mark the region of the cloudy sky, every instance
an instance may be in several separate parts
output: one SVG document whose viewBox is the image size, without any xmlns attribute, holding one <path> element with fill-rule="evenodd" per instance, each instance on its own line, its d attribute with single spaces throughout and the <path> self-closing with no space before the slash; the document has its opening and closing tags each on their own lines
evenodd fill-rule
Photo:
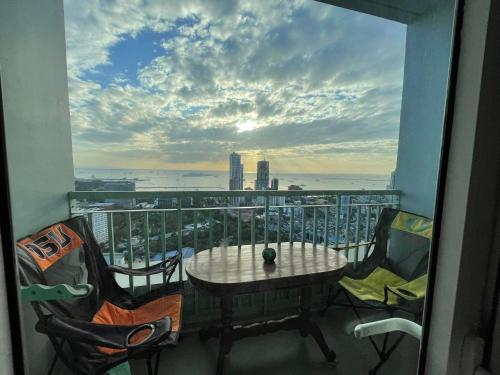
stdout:
<svg viewBox="0 0 500 375">
<path fill-rule="evenodd" d="M 388 174 L 395 167 L 401 98 L 406 29 L 403 25 L 309 0 L 186 0 L 182 1 L 154 0 L 65 0 L 67 56 L 74 159 L 76 167 L 190 169 L 228 170 L 228 154 L 233 151 L 241 152 L 246 171 L 255 171 L 256 160 L 269 159 L 273 172 L 376 173 Z"/>
</svg>

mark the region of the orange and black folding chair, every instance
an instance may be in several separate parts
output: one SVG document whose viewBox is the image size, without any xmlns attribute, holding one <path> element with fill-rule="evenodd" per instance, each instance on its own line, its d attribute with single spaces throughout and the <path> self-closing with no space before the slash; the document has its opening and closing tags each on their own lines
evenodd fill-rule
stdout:
<svg viewBox="0 0 500 375">
<path fill-rule="evenodd" d="M 179 262 L 180 254 L 153 266 L 141 269 L 128 269 L 116 266 L 108 266 L 84 217 L 76 217 L 69 220 L 58 223 L 18 241 L 17 246 L 21 282 L 25 288 L 40 283 L 42 288 L 65 284 L 61 292 L 77 289 L 86 284 L 92 287 L 80 298 L 44 299 L 35 299 L 31 302 L 39 319 L 35 330 L 48 335 L 56 351 L 56 355 L 49 371 L 51 373 L 58 358 L 76 374 L 102 374 L 131 359 L 146 358 L 149 375 L 158 373 L 161 349 L 177 346 L 181 321 L 182 295 L 168 283 Z M 166 285 L 136 298 L 119 286 L 115 280 L 113 272 L 136 276 L 146 276 L 163 272 L 168 280 Z M 152 361 L 156 355 L 154 370 Z"/>
</svg>

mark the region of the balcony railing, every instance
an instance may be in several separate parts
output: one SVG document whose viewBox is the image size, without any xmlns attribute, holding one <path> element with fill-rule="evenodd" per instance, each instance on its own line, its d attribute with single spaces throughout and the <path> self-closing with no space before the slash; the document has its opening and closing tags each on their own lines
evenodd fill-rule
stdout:
<svg viewBox="0 0 500 375">
<path fill-rule="evenodd" d="M 182 260 L 203 249 L 224 245 L 237 246 L 287 242 L 312 243 L 318 246 L 329 247 L 343 251 L 354 267 L 363 257 L 367 247 L 362 245 L 371 239 L 375 224 L 383 207 L 398 207 L 400 190 L 353 190 L 339 191 L 333 190 L 319 191 L 315 190 L 281 191 L 268 190 L 264 191 L 204 191 L 76 192 L 69 192 L 71 215 L 85 215 L 109 263 L 134 268 L 149 266 L 165 259 L 176 251 L 182 248 Z M 120 277 L 117 281 L 123 286 L 128 287 L 133 291 L 135 287 L 144 285 L 150 290 L 152 285 L 164 283 L 162 276 L 140 277 Z M 182 262 L 174 281 L 185 281 L 184 262 Z"/>
</svg>

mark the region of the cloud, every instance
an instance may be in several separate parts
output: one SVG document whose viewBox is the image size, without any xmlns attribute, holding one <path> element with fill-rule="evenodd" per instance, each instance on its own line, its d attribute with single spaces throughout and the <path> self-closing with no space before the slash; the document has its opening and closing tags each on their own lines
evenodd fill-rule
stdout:
<svg viewBox="0 0 500 375">
<path fill-rule="evenodd" d="M 396 23 L 311 1 L 243 1 L 193 0 L 180 2 L 159 0 L 129 1 L 65 0 L 66 30 L 70 100 L 75 162 L 105 167 L 113 166 L 128 167 L 117 160 L 124 154 L 123 163 L 139 160 L 143 165 L 167 168 L 181 164 L 191 168 L 204 168 L 208 161 L 216 169 L 225 167 L 228 152 L 235 150 L 245 155 L 269 156 L 272 165 L 283 165 L 281 158 L 294 158 L 294 164 L 301 168 L 301 160 L 317 153 L 323 164 L 315 167 L 334 172 L 338 160 L 347 163 L 375 157 L 380 157 L 379 171 L 385 173 L 394 168 L 399 124 L 404 56 L 405 26 Z M 144 49 L 132 50 L 125 55 L 117 55 L 114 48 L 121 45 L 125 50 L 130 40 L 147 32 L 157 37 L 145 41 Z M 127 59 L 136 68 L 119 70 L 121 59 Z M 256 129 L 242 132 L 237 126 L 250 122 Z M 311 163 L 304 163 L 302 168 L 315 168 Z M 154 52 L 148 61 L 147 49 Z"/>
</svg>

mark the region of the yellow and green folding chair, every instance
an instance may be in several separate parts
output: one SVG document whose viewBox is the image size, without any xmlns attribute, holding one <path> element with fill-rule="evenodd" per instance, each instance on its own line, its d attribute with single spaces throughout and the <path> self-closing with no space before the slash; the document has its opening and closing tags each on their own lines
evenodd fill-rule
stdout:
<svg viewBox="0 0 500 375">
<path fill-rule="evenodd" d="M 329 293 L 328 302 L 324 312 L 330 305 L 351 306 L 359 321 L 363 321 L 358 309 L 365 308 L 386 311 L 391 319 L 396 313 L 405 315 L 415 322 L 421 320 L 424 299 L 427 287 L 427 274 L 428 256 L 433 224 L 431 220 L 425 217 L 390 208 L 384 208 L 375 229 L 373 239 L 367 247 L 363 259 L 355 268 L 353 263 L 349 265 L 344 276 L 338 283 L 340 287 L 335 294 Z M 368 374 L 375 374 L 387 360 L 405 336 L 404 332 L 389 346 L 389 332 L 384 335 L 382 346 L 378 345 L 370 335 L 369 338 L 379 357 L 379 363 Z M 343 292 L 347 303 L 338 302 L 338 297 Z"/>
</svg>

